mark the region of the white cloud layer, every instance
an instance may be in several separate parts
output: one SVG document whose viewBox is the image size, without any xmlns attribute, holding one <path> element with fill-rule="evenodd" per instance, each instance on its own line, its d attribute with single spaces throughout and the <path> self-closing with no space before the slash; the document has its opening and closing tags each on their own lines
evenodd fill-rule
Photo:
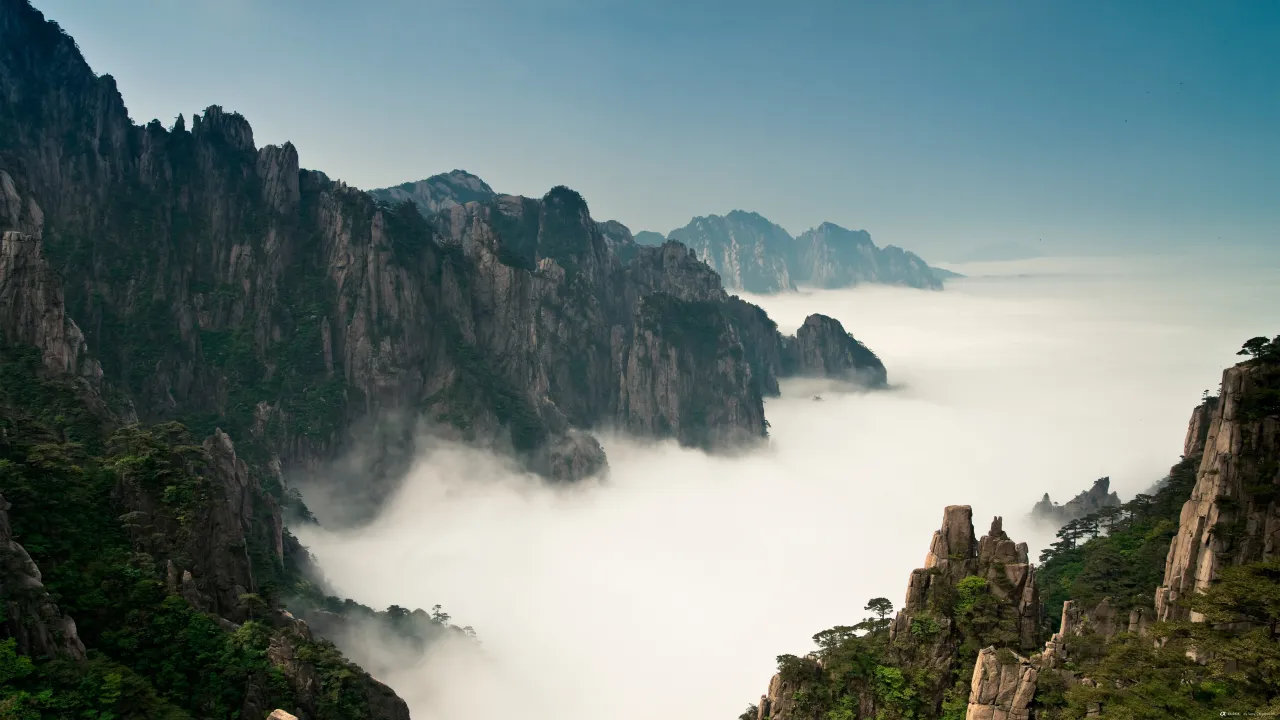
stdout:
<svg viewBox="0 0 1280 720">
<path fill-rule="evenodd" d="M 549 490 L 493 458 L 460 448 L 442 448 L 422 459 L 391 506 L 371 527 L 341 533 L 299 529 L 339 592 L 376 607 L 443 605 L 459 624 L 474 625 L 484 646 L 439 646 L 423 662 L 382 677 L 409 701 L 416 720 L 595 720 L 732 718 L 764 691 L 778 654 L 807 652 L 813 632 L 862 619 L 867 598 L 883 595 L 900 604 L 910 569 L 919 566 L 946 504 L 972 504 L 979 536 L 993 515 L 1002 514 L 1010 535 L 1039 549 L 1050 539 L 1027 528 L 1024 515 L 1044 491 L 1061 503 L 1105 474 L 1125 499 L 1149 487 L 1178 459 L 1188 414 L 1248 336 L 1279 333 L 1275 268 L 1219 268 L 1109 259 L 1104 262 L 1045 260 L 957 268 L 971 276 L 938 293 L 880 287 L 756 298 L 786 330 L 794 330 L 811 311 L 831 314 L 882 356 L 897 390 L 849 395 L 793 381 L 765 409 L 772 425 L 771 448 L 742 458 L 714 458 L 666 444 L 644 446 L 616 437 L 603 437 L 613 470 L 609 483 Z"/>
</svg>

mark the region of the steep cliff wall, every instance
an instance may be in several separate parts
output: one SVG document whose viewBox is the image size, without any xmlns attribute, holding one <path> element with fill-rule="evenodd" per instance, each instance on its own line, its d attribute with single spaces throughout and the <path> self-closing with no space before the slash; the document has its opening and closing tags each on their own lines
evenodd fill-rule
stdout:
<svg viewBox="0 0 1280 720">
<path fill-rule="evenodd" d="M 11 507 L 0 494 L 0 604 L 3 614 L 0 623 L 0 637 L 15 638 L 17 652 L 33 657 L 85 659 L 85 648 L 78 635 L 74 621 L 62 613 L 44 588 L 40 571 L 25 549 L 14 540 L 8 512 Z"/>
<path fill-rule="evenodd" d="M 805 376 L 818 376 L 844 380 L 869 387 L 883 387 L 887 382 L 887 374 L 884 366 L 875 353 L 847 333 L 839 320 L 816 314 L 808 316 L 793 339 L 786 344 L 785 363 L 790 374 Z"/>
<path fill-rule="evenodd" d="M 1163 584 L 1156 593 L 1156 613 L 1158 620 L 1202 619 L 1179 602 L 1191 593 L 1208 589 L 1222 568 L 1273 559 L 1280 551 L 1280 443 L 1280 362 L 1257 359 L 1228 368 L 1223 374 L 1220 399 L 1213 409 L 1203 441 L 1199 441 L 1203 418 L 1195 415 L 1189 428 L 1187 446 L 1192 449 L 1203 443 L 1203 454 L 1192 495 L 1182 509 L 1178 532 L 1169 549 Z"/>
<path fill-rule="evenodd" d="M 0 129 L 0 219 L 9 259 L 42 256 L 65 287 L 65 298 L 50 307 L 13 306 L 25 325 L 53 334 L 41 342 L 68 346 L 52 357 L 65 365 L 93 347 L 106 380 L 131 400 L 144 421 L 180 420 L 203 436 L 221 426 L 255 457 L 279 456 L 285 469 L 323 461 L 352 441 L 351 428 L 359 418 L 406 409 L 448 434 L 533 457 L 545 446 L 578 447 L 557 439 L 570 429 L 612 424 L 697 445 L 763 437 L 761 394 L 776 392 L 778 336 L 759 327 L 725 329 L 707 343 L 666 322 L 655 325 L 656 293 L 718 305 L 715 312 L 752 320 L 725 295 L 713 273 L 676 248 L 639 248 L 625 231 L 593 222 L 581 195 L 562 187 L 539 200 L 496 195 L 475 178 L 454 173 L 385 197 L 406 199 L 393 205 L 300 167 L 293 145 L 257 147 L 247 120 L 215 106 L 172 127 L 132 125 L 112 79 L 92 73 L 71 40 L 20 0 L 0 5 Z"/>
</svg>

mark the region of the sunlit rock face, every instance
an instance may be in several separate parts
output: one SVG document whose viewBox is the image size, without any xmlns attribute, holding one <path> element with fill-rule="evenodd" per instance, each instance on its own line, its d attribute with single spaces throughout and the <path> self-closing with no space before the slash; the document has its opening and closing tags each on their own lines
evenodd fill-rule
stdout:
<svg viewBox="0 0 1280 720">
<path fill-rule="evenodd" d="M 1227 369 L 1223 374 L 1219 401 L 1194 413 L 1188 429 L 1186 449 L 1204 449 L 1191 497 L 1182 508 L 1178 531 L 1169 550 L 1163 584 L 1156 592 L 1156 620 L 1202 620 L 1198 613 L 1191 612 L 1180 601 L 1192 593 L 1206 589 L 1216 578 L 1220 568 L 1274 559 L 1280 552 L 1280 511 L 1276 501 L 1280 484 L 1280 401 L 1280 362 L 1253 360 Z M 1210 415 L 1207 430 L 1203 430 L 1205 415 Z"/>
</svg>

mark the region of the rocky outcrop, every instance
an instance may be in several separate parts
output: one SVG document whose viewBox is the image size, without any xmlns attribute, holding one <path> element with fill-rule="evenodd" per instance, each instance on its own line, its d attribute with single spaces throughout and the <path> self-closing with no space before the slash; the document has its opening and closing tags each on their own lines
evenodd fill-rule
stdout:
<svg viewBox="0 0 1280 720">
<path fill-rule="evenodd" d="M 344 696 L 343 704 L 356 702 L 370 720 L 410 720 L 408 705 L 387 686 L 356 666 L 345 662 L 327 642 L 313 638 L 304 622 L 293 620 L 288 627 L 274 635 L 266 652 L 268 661 L 280 671 L 298 700 L 298 715 L 304 717 L 317 717 L 322 703 L 332 703 L 330 695 L 341 692 Z"/>
<path fill-rule="evenodd" d="M 970 696 L 965 720 L 1029 720 L 1031 713 L 1030 707 L 1035 695 L 1038 670 L 1029 660 L 1007 650 L 1000 652 L 993 646 L 980 651 L 972 677 Z"/>
<path fill-rule="evenodd" d="M 1156 620 L 1203 619 L 1182 604 L 1183 597 L 1204 589 L 1216 579 L 1221 568 L 1272 559 L 1280 555 L 1280 429 L 1280 363 L 1255 360 L 1237 365 L 1224 371 L 1219 402 L 1214 406 L 1203 443 L 1203 453 L 1192 494 L 1181 510 L 1178 533 L 1173 540 L 1167 558 L 1163 585 L 1156 592 Z M 1200 443 L 1197 421 L 1204 421 L 1199 411 L 1188 430 L 1188 449 L 1196 449 Z"/>
<path fill-rule="evenodd" d="M 888 641 L 875 662 L 912 678 L 912 687 L 929 716 L 937 712 L 970 660 L 961 660 L 964 647 L 1000 642 L 1014 647 L 992 646 L 978 654 L 969 703 L 970 718 L 1028 717 L 1025 712 L 1034 696 L 1037 669 L 1014 651 L 1038 649 L 1037 625 L 1042 608 L 1026 543 L 1014 543 L 1003 530 L 1001 517 L 994 518 L 988 532 L 976 539 L 970 506 L 947 506 L 939 529 L 934 533 L 922 567 L 911 572 L 903 607 L 888 624 Z M 757 707 L 758 720 L 821 720 L 831 708 L 797 702 L 797 693 L 827 695 L 832 691 L 821 654 L 800 658 L 781 656 L 779 670 Z M 857 707 L 857 717 L 876 717 L 885 709 L 874 683 L 863 685 L 855 680 L 838 688 L 842 708 Z M 983 635 L 996 626 L 1003 628 L 990 636 Z M 975 608 L 981 601 L 981 615 Z"/>
<path fill-rule="evenodd" d="M 606 453 L 596 438 L 586 433 L 571 431 L 558 437 L 537 450 L 531 466 L 534 471 L 548 478 L 559 481 L 572 482 L 594 477 L 602 477 L 608 474 L 608 466 Z"/>
<path fill-rule="evenodd" d="M 934 534 L 923 567 L 912 571 L 904 604 L 889 628 L 891 641 L 913 637 L 913 625 L 918 622 L 938 627 L 931 638 L 918 642 L 909 662 L 930 669 L 937 680 L 928 691 L 935 705 L 941 702 L 952 672 L 957 671 L 958 649 L 966 639 L 965 630 L 953 619 L 953 610 L 961 582 L 973 577 L 983 578 L 985 590 L 994 598 L 996 616 L 1017 630 L 1017 645 L 1026 652 L 1038 645 L 1037 628 L 1041 607 L 1033 566 L 1029 563 L 1027 544 L 1012 541 L 1003 530 L 1001 517 L 994 518 L 987 534 L 975 541 L 970 506 L 948 506 L 944 511 L 942 526 Z"/>
<path fill-rule="evenodd" d="M 942 289 L 943 283 L 936 271 L 915 254 L 893 246 L 878 248 L 865 230 L 852 231 L 828 222 L 804 232 L 795 239 L 795 260 L 792 266 L 792 276 L 798 284 L 822 288 L 836 288 L 849 287 L 865 283 L 878 283 L 926 289 Z"/>
<path fill-rule="evenodd" d="M 794 259 L 794 241 L 787 232 L 758 214 L 735 210 L 724 216 L 695 217 L 689 224 L 668 234 L 668 240 L 678 241 L 687 246 L 720 275 L 725 287 L 755 293 L 769 293 L 797 289 L 789 268 Z"/>
<path fill-rule="evenodd" d="M 1015 543 L 1003 530 L 1001 517 L 994 518 L 988 533 L 975 542 L 972 521 L 972 512 L 970 506 L 949 506 L 945 509 L 941 528 L 934 533 L 923 567 L 912 571 L 904 604 L 890 627 L 891 637 L 908 632 L 913 619 L 927 614 L 937 621 L 940 607 L 945 607 L 960 581 L 967 577 L 976 576 L 984 578 L 990 591 L 1007 609 L 1018 628 L 1021 648 L 1031 650 L 1037 643 L 1036 630 L 1041 606 L 1026 543 Z"/>
<path fill-rule="evenodd" d="M 123 466 L 115 500 L 128 511 L 125 524 L 139 550 L 166 560 L 170 591 L 183 596 L 196 608 L 238 623 L 248 618 L 240 597 L 259 591 L 249 548 L 261 548 L 267 562 L 283 564 L 283 525 L 278 504 L 263 489 L 246 464 L 238 458 L 230 438 L 219 430 L 200 447 L 182 446 L 180 430 L 163 428 L 156 430 L 176 445 L 172 456 L 164 457 L 168 451 L 157 447 L 151 434 L 126 430 L 116 436 L 118 450 L 154 462 L 172 464 L 187 479 L 180 481 L 193 487 L 193 506 L 175 507 L 156 494 L 144 473 L 135 475 L 131 466 Z"/>
<path fill-rule="evenodd" d="M 277 709 L 267 716 L 266 720 L 298 720 L 297 716 L 296 716 L 281 709 Z"/>
<path fill-rule="evenodd" d="M 1118 494 L 1109 488 L 1109 477 L 1103 477 L 1096 480 L 1090 489 L 1082 492 L 1062 506 L 1052 502 L 1048 493 L 1032 508 L 1031 515 L 1034 520 L 1055 527 L 1060 527 L 1068 522 L 1091 514 L 1107 507 L 1115 507 L 1121 504 Z"/>
<path fill-rule="evenodd" d="M 1204 454 L 1212 420 L 1219 403 L 1219 397 L 1206 395 L 1204 399 L 1193 411 L 1185 438 L 1183 454 L 1184 457 L 1192 457 Z"/>
<path fill-rule="evenodd" d="M 470 202 L 486 201 L 497 197 L 497 193 L 480 178 L 468 172 L 456 169 L 450 172 L 435 175 L 419 181 L 403 183 L 397 186 L 369 191 L 370 195 L 382 202 L 393 203 L 412 202 L 425 217 Z"/>
<path fill-rule="evenodd" d="M 887 374 L 884 366 L 875 353 L 847 333 L 839 321 L 829 317 L 815 314 L 808 317 L 797 332 L 795 338 L 787 343 L 786 352 L 788 374 L 824 377 L 843 380 L 871 387 L 881 387 L 887 383 Z"/>
<path fill-rule="evenodd" d="M 757 708 L 757 720 L 818 720 L 819 716 L 817 712 L 806 712 L 797 701 L 797 693 L 802 690 L 803 684 L 797 680 L 785 678 L 779 673 L 771 678 L 767 693 L 762 696 Z"/>
<path fill-rule="evenodd" d="M 182 420 L 206 434 L 217 424 L 239 441 L 280 459 L 284 474 L 315 467 L 354 443 L 352 428 L 365 418 L 412 411 L 445 434 L 533 459 L 568 430 L 615 424 L 693 444 L 764 436 L 760 396 L 776 392 L 781 338 L 758 323 L 739 329 L 740 303 L 732 306 L 713 272 L 678 245 L 641 248 L 618 223 L 595 223 L 581 195 L 558 187 L 539 200 L 498 195 L 473 176 L 458 172 L 372 196 L 300 167 L 292 145 L 257 147 L 247 120 L 216 106 L 171 127 L 133 125 L 112 81 L 94 76 L 70 39 L 23 3 L 9 2 L 0 11 L 0 122 L 3 199 L 0 230 L 25 233 L 7 240 L 11 276 L 28 285 L 53 280 L 30 270 L 39 254 L 60 278 L 67 297 L 36 306 L 25 289 L 13 312 L 33 339 L 66 348 L 46 355 L 80 368 L 80 330 L 101 361 L 104 378 L 132 401 L 143 421 Z M 654 294 L 715 304 L 727 316 L 708 343 L 656 318 L 654 308 L 671 308 Z M 374 492 L 385 484 L 376 475 L 364 480 Z"/>
<path fill-rule="evenodd" d="M 1077 637 L 1089 634 L 1095 634 L 1105 639 L 1109 639 L 1121 632 L 1129 631 L 1130 625 L 1141 625 L 1141 618 L 1146 611 L 1137 607 L 1130 613 L 1128 621 L 1122 620 L 1113 605 L 1110 598 L 1104 598 L 1091 610 L 1086 610 L 1080 607 L 1078 601 L 1068 600 L 1064 602 L 1060 627 L 1057 636 L 1058 640 L 1073 636 Z"/>
<path fill-rule="evenodd" d="M 62 280 L 49 266 L 44 256 L 41 238 L 16 231 L 5 231 L 0 237 L 0 336 L 10 343 L 31 345 L 39 349 L 45 366 L 51 371 L 79 376 L 92 385 L 100 383 L 103 371 L 90 354 L 82 331 L 67 314 L 64 298 Z M 16 195 L 11 178 L 7 173 L 0 171 L 0 190 Z"/>
<path fill-rule="evenodd" d="M 44 587 L 40 571 L 25 549 L 13 539 L 8 512 L 10 505 L 0 495 L 0 611 L 0 637 L 15 638 L 17 653 L 38 658 L 53 658 L 58 657 L 85 660 L 85 648 L 78 635 L 74 621 L 60 611 Z"/>
</svg>

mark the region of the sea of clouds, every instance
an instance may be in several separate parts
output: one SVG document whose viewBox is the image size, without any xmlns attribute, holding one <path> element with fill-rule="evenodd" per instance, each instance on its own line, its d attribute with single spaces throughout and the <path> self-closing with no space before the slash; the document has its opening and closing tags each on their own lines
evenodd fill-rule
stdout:
<svg viewBox="0 0 1280 720">
<path fill-rule="evenodd" d="M 493 457 L 459 447 L 438 447 L 419 461 L 395 499 L 373 524 L 354 530 L 296 529 L 339 593 L 374 606 L 445 607 L 459 624 L 473 625 L 482 643 L 439 643 L 419 661 L 401 662 L 382 678 L 407 699 L 417 720 L 593 720 L 734 718 L 765 690 L 778 654 L 809 652 L 814 632 L 863 619 L 866 600 L 880 595 L 900 604 L 910 570 L 920 565 L 946 504 L 972 504 L 978 535 L 1000 514 L 1010 535 L 1040 550 L 1052 534 L 1027 524 L 1025 514 L 1045 491 L 1061 503 L 1106 474 L 1124 500 L 1150 487 L 1178 459 L 1189 414 L 1247 337 L 1280 332 L 1280 289 L 1274 264 L 1222 267 L 1201 261 L 1109 258 L 1053 259 L 955 267 L 968 276 L 937 292 L 880 287 L 753 297 L 789 333 L 814 311 L 834 316 L 885 360 L 894 390 L 845 394 L 821 383 L 791 381 L 765 408 L 772 425 L 770 447 L 742 457 L 718 458 L 673 446 L 602 436 L 613 471 L 607 482 L 551 489 Z M 347 647 L 355 660 L 375 664 L 377 646 Z"/>
</svg>

